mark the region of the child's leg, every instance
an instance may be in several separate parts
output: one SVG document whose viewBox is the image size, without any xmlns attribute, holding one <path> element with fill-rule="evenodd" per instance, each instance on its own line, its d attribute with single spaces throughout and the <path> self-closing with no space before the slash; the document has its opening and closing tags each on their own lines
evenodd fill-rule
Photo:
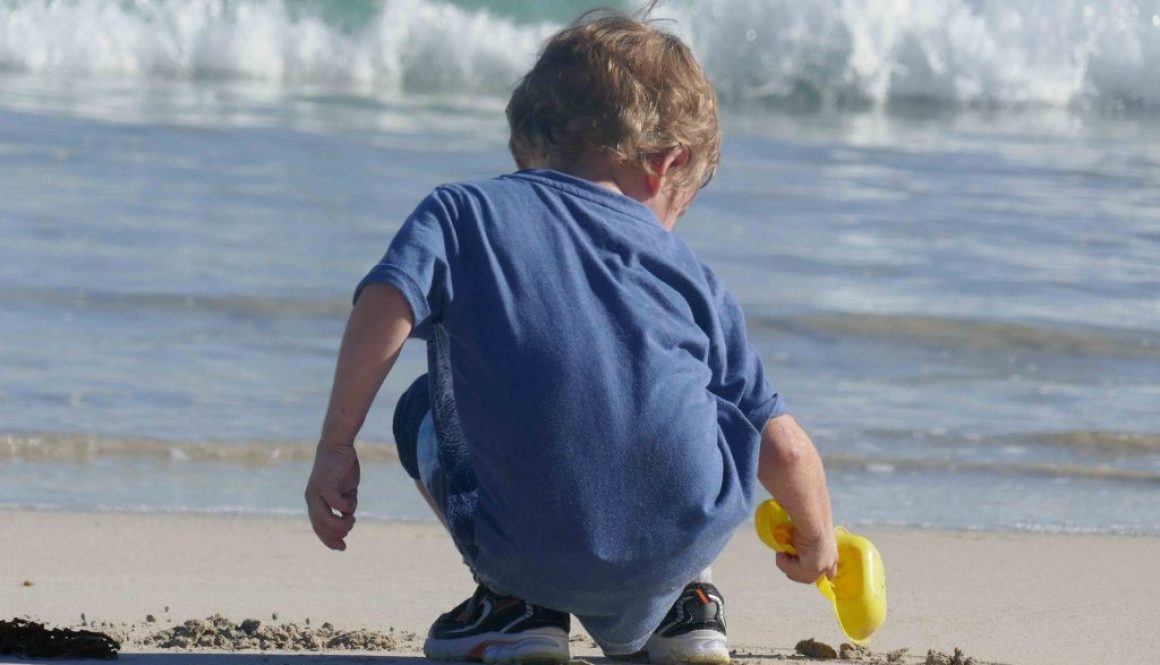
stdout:
<svg viewBox="0 0 1160 665">
<path fill-rule="evenodd" d="M 415 482 L 417 489 L 426 501 L 432 511 L 438 518 L 445 528 L 450 529 L 442 512 L 437 506 L 434 499 L 423 483 L 421 479 L 416 479 Z"/>
<path fill-rule="evenodd" d="M 417 481 L 421 480 L 418 464 L 418 441 L 423 422 L 430 412 L 430 399 L 428 376 L 424 374 L 417 378 L 401 396 L 395 408 L 392 429 L 400 462 L 408 474 Z M 429 496 L 425 488 L 420 486 L 424 496 Z M 432 502 L 432 508 L 440 512 Z"/>
<path fill-rule="evenodd" d="M 424 646 L 424 653 L 430 659 L 443 660 L 524 663 L 565 663 L 569 661 L 568 635 L 570 630 L 569 614 L 529 604 L 520 599 L 503 593 L 493 585 L 480 584 L 472 596 L 437 619 L 431 628 Z M 455 535 L 445 511 L 449 483 L 440 461 L 440 445 L 431 412 L 428 381 L 425 374 L 415 381 L 401 397 L 395 412 L 393 426 L 400 462 L 415 481 L 420 492 L 454 539 Z M 464 560 L 470 569 L 471 565 L 465 552 Z M 456 542 L 462 554 L 466 551 Z"/>
</svg>

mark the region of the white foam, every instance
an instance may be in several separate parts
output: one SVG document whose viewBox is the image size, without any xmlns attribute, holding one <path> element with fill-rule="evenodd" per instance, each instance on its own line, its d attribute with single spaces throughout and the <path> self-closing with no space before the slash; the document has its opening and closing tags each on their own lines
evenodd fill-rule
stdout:
<svg viewBox="0 0 1160 665">
<path fill-rule="evenodd" d="M 237 78 L 289 84 L 308 83 L 386 95 L 403 91 L 444 91 L 462 94 L 506 92 L 533 58 L 541 41 L 554 27 L 549 25 L 524 26 L 486 12 L 470 12 L 448 4 L 423 0 L 387 0 L 370 22 L 349 33 L 314 16 L 292 16 L 278 0 L 206 0 L 111 2 L 104 0 L 18 0 L 0 5 L 0 69 L 57 77 L 111 77 L 133 79 Z"/>
<path fill-rule="evenodd" d="M 724 97 L 732 99 L 811 97 L 832 105 L 932 102 L 957 105 L 1013 106 L 1132 105 L 1160 106 L 1160 70 L 1152 65 L 1160 60 L 1160 1 L 1103 0 L 1087 3 L 1071 0 L 817 0 L 737 0 L 725 3 L 698 3 L 675 13 L 686 36 L 691 40 Z"/>
<path fill-rule="evenodd" d="M 1160 0 L 732 0 L 698 2 L 673 0 L 663 13 L 679 19 L 675 29 L 692 43 L 726 101 L 754 100 L 847 106 L 926 102 L 978 106 L 1160 106 L 1160 20 Z M 469 10 L 437 0 L 384 0 L 368 21 L 351 29 L 340 28 L 315 15 L 290 12 L 280 0 L 136 0 L 130 3 L 101 0 L 8 0 L 0 5 L 0 69 L 53 77 L 108 77 L 126 79 L 238 78 L 290 85 L 332 86 L 380 96 L 426 93 L 502 96 L 531 63 L 542 40 L 559 25 L 522 23 L 489 10 Z"/>
</svg>

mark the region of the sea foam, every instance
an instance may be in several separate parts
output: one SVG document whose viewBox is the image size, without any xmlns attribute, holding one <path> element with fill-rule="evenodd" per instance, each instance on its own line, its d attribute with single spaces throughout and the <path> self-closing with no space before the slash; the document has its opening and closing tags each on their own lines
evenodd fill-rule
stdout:
<svg viewBox="0 0 1160 665">
<path fill-rule="evenodd" d="M 675 14 L 726 99 L 795 100 L 841 106 L 910 103 L 1008 107 L 1031 106 L 1111 105 L 1160 106 L 1160 72 L 1148 64 L 1160 61 L 1160 2 L 1045 0 L 808 0 L 735 0 L 731 2 L 699 3 Z"/>
<path fill-rule="evenodd" d="M 291 12 L 284 3 L 271 0 L 191 0 L 185 3 L 156 0 L 116 3 L 99 0 L 18 0 L 0 5 L 0 70 L 58 77 L 100 77 L 130 79 L 248 79 L 289 85 L 314 84 L 390 96 L 408 92 L 500 93 L 508 88 L 516 75 L 534 58 L 537 48 L 554 26 L 525 26 L 484 11 L 471 12 L 449 4 L 419 0 L 389 0 L 381 4 L 368 22 L 347 30 L 331 24 L 316 15 Z"/>
<path fill-rule="evenodd" d="M 1160 53 L 1160 1 L 980 0 L 723 0 L 715 2 L 670 2 L 657 15 L 678 20 L 669 27 L 690 40 L 726 102 L 758 101 L 771 104 L 846 107 L 923 104 L 983 107 L 1160 107 Z M 378 96 L 397 97 L 410 93 L 502 96 L 532 61 L 540 44 L 559 24 L 522 21 L 501 1 L 475 10 L 433 0 L 382 0 L 354 25 L 342 25 L 276 0 L 218 0 L 107 2 L 103 0 L 11 0 L 0 5 L 0 70 L 56 77 L 106 77 L 122 79 L 247 79 L 286 85 L 332 86 Z"/>
</svg>

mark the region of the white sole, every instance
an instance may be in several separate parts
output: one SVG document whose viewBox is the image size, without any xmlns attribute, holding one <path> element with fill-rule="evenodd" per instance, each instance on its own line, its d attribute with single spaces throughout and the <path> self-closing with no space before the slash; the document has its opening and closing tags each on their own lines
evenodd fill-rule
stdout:
<svg viewBox="0 0 1160 665">
<path fill-rule="evenodd" d="M 490 664 L 549 665 L 568 663 L 570 659 L 568 635 L 558 628 L 539 628 L 517 633 L 489 633 L 454 639 L 426 639 L 423 651 L 426 657 L 433 660 L 482 662 Z"/>
<path fill-rule="evenodd" d="M 730 656 L 725 635 L 720 631 L 705 629 L 670 638 L 655 636 L 650 639 L 645 648 L 653 665 L 722 665 L 730 662 Z"/>
</svg>

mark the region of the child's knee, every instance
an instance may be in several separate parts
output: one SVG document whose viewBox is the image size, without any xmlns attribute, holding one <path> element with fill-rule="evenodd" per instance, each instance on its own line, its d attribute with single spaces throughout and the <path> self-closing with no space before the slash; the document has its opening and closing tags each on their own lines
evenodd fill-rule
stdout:
<svg viewBox="0 0 1160 665">
<path fill-rule="evenodd" d="M 421 424 L 430 409 L 428 378 L 427 374 L 423 374 L 415 380 L 400 398 L 396 406 L 393 419 L 392 428 L 400 463 L 411 477 L 418 480 L 420 476 L 418 465 L 417 447 Z"/>
</svg>

